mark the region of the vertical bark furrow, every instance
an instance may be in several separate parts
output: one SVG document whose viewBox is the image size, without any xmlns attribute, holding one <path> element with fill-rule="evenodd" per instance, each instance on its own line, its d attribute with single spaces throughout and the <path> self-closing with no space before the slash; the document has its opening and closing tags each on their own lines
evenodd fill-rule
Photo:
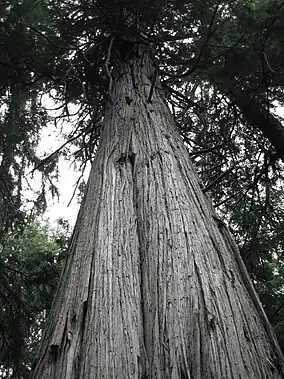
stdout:
<svg viewBox="0 0 284 379">
<path fill-rule="evenodd" d="M 43 345 L 43 358 L 38 365 L 33 378 L 61 379 L 119 378 L 178 379 L 182 378 L 203 379 L 243 379 L 282 378 L 282 368 L 276 364 L 279 357 L 277 344 L 243 268 L 238 260 L 238 253 L 229 236 L 217 225 L 212 207 L 200 189 L 196 173 L 174 125 L 157 80 L 151 98 L 151 102 L 147 102 L 151 85 L 151 73 L 154 69 L 145 53 L 144 60 L 134 59 L 131 70 L 129 62 L 121 62 L 120 75 L 113 79 L 112 103 L 108 105 L 99 149 L 93 165 L 86 195 L 74 236 L 68 264 L 62 279 L 57 301 Z M 59 354 L 54 362 L 46 352 L 51 341 L 58 346 Z"/>
</svg>

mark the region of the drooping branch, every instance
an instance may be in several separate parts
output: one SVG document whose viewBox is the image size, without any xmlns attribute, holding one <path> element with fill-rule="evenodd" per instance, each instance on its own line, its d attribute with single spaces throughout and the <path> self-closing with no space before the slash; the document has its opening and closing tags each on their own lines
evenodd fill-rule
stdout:
<svg viewBox="0 0 284 379">
<path fill-rule="evenodd" d="M 275 149 L 279 157 L 284 161 L 284 127 L 280 121 L 270 112 L 269 115 L 256 98 L 249 98 L 243 94 L 235 88 L 230 86 L 230 90 L 233 95 L 236 104 L 242 112 L 246 118 L 255 128 L 259 129 L 270 142 Z"/>
</svg>

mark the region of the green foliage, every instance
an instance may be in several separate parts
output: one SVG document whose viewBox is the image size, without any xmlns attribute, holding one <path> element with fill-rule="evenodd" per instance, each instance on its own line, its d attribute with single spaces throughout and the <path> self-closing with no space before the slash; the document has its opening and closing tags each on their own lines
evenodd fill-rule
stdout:
<svg viewBox="0 0 284 379">
<path fill-rule="evenodd" d="M 62 220 L 56 231 L 51 230 L 48 226 L 42 226 L 38 223 L 34 222 L 27 223 L 22 231 L 9 234 L 1 247 L 0 262 L 0 338 L 0 365 L 2 373 L 13 373 L 12 378 L 27 378 L 36 353 L 43 326 L 53 298 L 65 257 L 69 238 L 68 224 Z"/>
</svg>

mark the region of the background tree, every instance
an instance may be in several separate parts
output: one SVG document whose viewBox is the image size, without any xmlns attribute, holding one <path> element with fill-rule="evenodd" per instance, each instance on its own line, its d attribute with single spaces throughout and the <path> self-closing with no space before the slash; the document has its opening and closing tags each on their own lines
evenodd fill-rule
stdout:
<svg viewBox="0 0 284 379">
<path fill-rule="evenodd" d="M 0 321 L 1 328 L 0 339 L 1 350 L 0 357 L 0 377 L 7 378 L 28 378 L 33 361 L 34 361 L 46 316 L 49 311 L 54 293 L 58 282 L 68 243 L 68 224 L 62 220 L 56 231 L 50 230 L 47 226 L 43 226 L 36 222 L 28 222 L 21 231 L 10 233 L 1 247 L 0 268 L 1 272 L 0 287 L 0 300 L 1 304 Z"/>
</svg>

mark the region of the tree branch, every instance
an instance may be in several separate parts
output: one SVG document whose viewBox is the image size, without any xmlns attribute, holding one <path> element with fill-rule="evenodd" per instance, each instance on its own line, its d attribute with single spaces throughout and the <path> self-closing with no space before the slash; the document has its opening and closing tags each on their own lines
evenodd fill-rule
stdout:
<svg viewBox="0 0 284 379">
<path fill-rule="evenodd" d="M 202 191 L 205 193 L 218 183 L 228 174 L 235 168 L 233 167 L 231 167 L 231 168 L 222 173 L 213 181 L 206 186 L 202 188 Z"/>
</svg>

